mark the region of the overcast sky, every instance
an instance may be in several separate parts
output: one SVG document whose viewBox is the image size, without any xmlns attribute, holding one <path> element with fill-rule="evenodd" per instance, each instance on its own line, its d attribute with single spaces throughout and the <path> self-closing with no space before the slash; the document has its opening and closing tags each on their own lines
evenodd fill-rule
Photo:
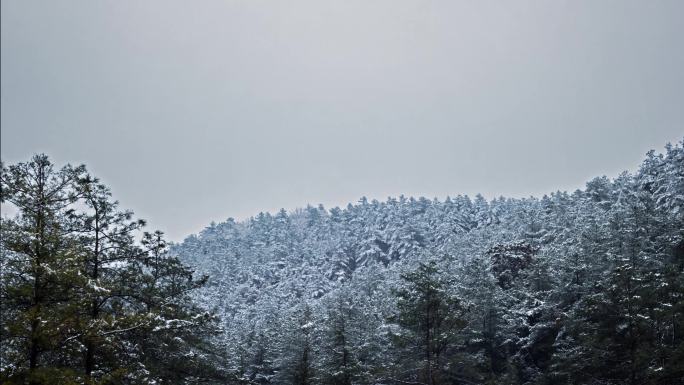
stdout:
<svg viewBox="0 0 684 385">
<path fill-rule="evenodd" d="M 27 160 L 35 152 L 46 152 L 58 163 L 84 163 L 109 186 L 122 204 L 177 240 L 227 217 L 245 218 L 260 212 L 323 203 L 327 207 L 354 202 L 361 196 L 380 199 L 401 194 L 442 198 L 461 193 L 519 197 L 580 188 L 590 177 L 636 169 L 646 150 L 684 138 L 684 1 L 372 1 L 259 1 L 50 1 L 2 0 L 1 5 L 1 157 L 7 163 Z"/>
</svg>

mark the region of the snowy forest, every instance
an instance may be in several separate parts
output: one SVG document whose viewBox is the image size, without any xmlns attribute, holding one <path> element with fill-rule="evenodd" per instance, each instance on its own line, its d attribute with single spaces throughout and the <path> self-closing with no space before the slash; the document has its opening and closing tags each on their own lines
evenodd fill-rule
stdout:
<svg viewBox="0 0 684 385">
<path fill-rule="evenodd" d="M 683 140 L 660 151 L 649 151 L 637 171 L 589 180 L 583 189 L 521 199 L 456 196 L 442 200 L 399 196 L 382 201 L 362 199 L 343 208 L 307 207 L 290 212 L 261 213 L 247 220 L 214 223 L 179 243 L 166 242 L 161 232 L 146 232 L 145 222 L 119 206 L 109 190 L 83 166 L 56 166 L 44 155 L 35 155 L 29 162 L 2 166 L 2 204 L 16 208 L 16 215 L 2 217 L 0 383 L 5 384 L 255 384 L 338 385 L 551 384 L 684 384 L 684 144 Z"/>
</svg>

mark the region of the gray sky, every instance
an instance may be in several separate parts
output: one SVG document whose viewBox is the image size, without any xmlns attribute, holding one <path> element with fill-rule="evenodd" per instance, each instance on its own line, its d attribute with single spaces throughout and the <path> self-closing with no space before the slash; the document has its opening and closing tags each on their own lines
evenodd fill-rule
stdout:
<svg viewBox="0 0 684 385">
<path fill-rule="evenodd" d="M 110 186 L 120 202 L 177 240 L 215 220 L 248 217 L 261 211 L 300 207 L 308 204 L 342 205 L 364 196 L 380 199 L 401 194 L 442 198 L 460 193 L 518 197 L 580 187 L 591 177 L 636 168 L 646 151 L 684 137 L 684 1 L 366 1 L 258 1 L 52 1 L 2 0 L 1 147 L 4 162 L 24 161 L 36 152 L 46 152 L 57 162 L 84 163 Z"/>
</svg>

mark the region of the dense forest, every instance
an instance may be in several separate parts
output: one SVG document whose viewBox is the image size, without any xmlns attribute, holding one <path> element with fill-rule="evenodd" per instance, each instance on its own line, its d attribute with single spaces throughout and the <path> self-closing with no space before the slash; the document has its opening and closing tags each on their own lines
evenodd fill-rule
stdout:
<svg viewBox="0 0 684 385">
<path fill-rule="evenodd" d="M 383 384 L 684 384 L 684 141 L 666 147 L 664 153 L 648 152 L 637 172 L 590 180 L 584 189 L 521 199 L 456 196 L 444 200 L 400 197 L 380 201 L 363 199 L 344 208 L 307 207 L 293 212 L 261 213 L 245 221 L 228 220 L 211 226 L 177 244 L 167 244 L 160 232 L 144 232 L 145 223 L 119 207 L 108 189 L 82 166 L 57 168 L 42 154 L 25 163 L 2 166 L 2 203 L 13 206 L 19 214 L 2 217 L 0 381 L 4 384 Z"/>
</svg>

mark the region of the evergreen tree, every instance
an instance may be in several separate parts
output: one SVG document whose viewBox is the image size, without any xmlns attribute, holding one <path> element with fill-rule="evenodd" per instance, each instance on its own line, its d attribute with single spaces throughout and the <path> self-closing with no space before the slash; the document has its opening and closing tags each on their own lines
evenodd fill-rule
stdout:
<svg viewBox="0 0 684 385">
<path fill-rule="evenodd" d="M 194 279 L 192 271 L 167 253 L 161 233 L 144 234 L 141 244 L 134 240 L 145 222 L 132 220 L 132 213 L 118 210 L 116 202 L 111 200 L 109 189 L 87 174 L 84 167 L 55 169 L 45 155 L 38 155 L 29 162 L 2 168 L 2 202 L 14 205 L 18 212 L 15 218 L 2 219 L 2 286 L 2 365 L 0 375 L 4 384 L 121 384 L 154 383 L 184 384 L 200 381 L 221 381 L 227 377 L 222 372 L 219 350 L 209 338 L 217 333 L 215 318 L 192 302 L 189 293 L 201 287 L 207 278 Z"/>
<path fill-rule="evenodd" d="M 122 366 L 126 361 L 115 346 L 120 346 L 125 335 L 121 330 L 127 330 L 142 322 L 140 314 L 121 310 L 127 306 L 134 305 L 135 295 L 126 284 L 122 284 L 122 275 L 129 271 L 126 267 L 133 266 L 145 256 L 145 251 L 136 245 L 133 238 L 134 234 L 144 226 L 144 221 L 132 219 L 132 212 L 118 210 L 118 202 L 112 201 L 110 190 L 96 179 L 90 176 L 85 176 L 78 180 L 76 187 L 80 197 L 81 210 L 69 212 L 70 225 L 77 231 L 78 252 L 82 262 L 81 271 L 83 284 L 78 288 L 78 301 L 81 307 L 79 328 L 82 332 L 70 343 L 76 349 L 84 349 L 82 361 L 84 375 L 88 382 L 94 383 L 103 381 L 110 376 L 119 377 L 128 371 Z"/>
<path fill-rule="evenodd" d="M 74 285 L 79 281 L 80 257 L 74 249 L 74 238 L 65 216 L 79 197 L 73 185 L 84 174 L 84 166 L 74 168 L 69 166 L 56 170 L 46 155 L 36 155 L 29 162 L 3 167 L 1 175 L 1 203 L 14 205 L 19 213 L 14 219 L 2 219 L 2 324 L 2 371 L 1 376 L 3 383 L 53 384 L 58 383 L 68 384 L 76 381 L 76 374 L 68 358 L 63 356 L 62 348 L 77 332 L 75 323 L 78 317 L 76 313 Z"/>
<path fill-rule="evenodd" d="M 313 318 L 312 310 L 309 305 L 305 304 L 292 313 L 286 323 L 286 334 L 283 340 L 284 344 L 281 348 L 282 354 L 282 360 L 280 364 L 281 372 L 279 376 L 279 383 L 286 383 L 296 385 L 310 385 L 316 383 L 317 374 L 314 369 L 315 366 L 314 361 L 316 357 L 316 325 Z"/>
<path fill-rule="evenodd" d="M 459 300 L 448 292 L 447 283 L 440 273 L 435 262 L 420 263 L 416 270 L 402 275 L 405 285 L 395 292 L 397 299 L 397 315 L 391 320 L 397 323 L 399 329 L 395 337 L 396 346 L 401 350 L 399 357 L 401 361 L 408 364 L 405 368 L 409 369 L 406 378 L 413 381 L 420 381 L 430 385 L 443 383 L 445 375 L 443 354 L 455 346 L 458 336 L 458 332 L 466 325 L 462 317 L 462 308 Z"/>
</svg>

